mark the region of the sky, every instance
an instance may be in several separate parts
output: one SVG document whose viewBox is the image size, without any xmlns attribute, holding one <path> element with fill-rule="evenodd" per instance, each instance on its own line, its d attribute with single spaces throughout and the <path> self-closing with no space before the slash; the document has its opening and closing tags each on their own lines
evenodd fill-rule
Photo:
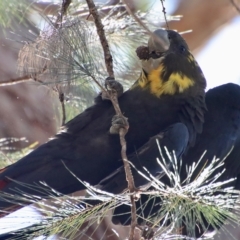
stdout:
<svg viewBox="0 0 240 240">
<path fill-rule="evenodd" d="M 239 58 L 240 52 L 240 17 L 236 17 L 231 23 L 225 27 L 214 36 L 205 46 L 198 55 L 195 56 L 207 80 L 207 89 L 229 82 L 240 83 L 240 62 Z"/>
</svg>

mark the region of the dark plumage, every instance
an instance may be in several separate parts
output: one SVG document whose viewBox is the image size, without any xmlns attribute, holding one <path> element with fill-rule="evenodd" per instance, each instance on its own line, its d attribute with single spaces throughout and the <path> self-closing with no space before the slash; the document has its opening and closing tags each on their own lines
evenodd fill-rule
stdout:
<svg viewBox="0 0 240 240">
<path fill-rule="evenodd" d="M 15 187 L 29 194 L 33 194 L 47 198 L 49 193 L 37 191 L 34 187 L 30 188 L 19 184 L 16 181 L 32 185 L 37 184 L 41 181 L 45 182 L 51 187 L 64 194 L 68 194 L 86 188 L 65 168 L 64 164 L 83 181 L 95 185 L 122 165 L 120 152 L 121 148 L 118 135 L 113 135 L 109 133 L 112 118 L 115 114 L 111 101 L 98 101 L 95 105 L 89 108 L 66 124 L 65 130 L 56 135 L 55 138 L 44 144 L 17 162 L 2 170 L 0 176 L 0 191 L 16 194 Z M 130 127 L 126 136 L 127 146 L 127 154 L 131 154 L 146 143 L 151 137 L 156 135 L 172 124 L 179 122 L 185 123 L 189 132 L 189 143 L 193 145 L 197 133 L 201 131 L 205 113 L 204 89 L 206 85 L 205 78 L 190 52 L 187 45 L 180 35 L 173 31 L 158 30 L 156 34 L 160 39 L 164 39 L 167 44 L 167 50 L 161 53 L 161 57 L 157 59 L 152 59 L 143 62 L 143 70 L 137 82 L 119 98 L 119 104 L 122 111 L 128 119 Z M 15 204 L 0 199 L 0 209 L 12 211 L 16 208 Z M 148 45 L 152 52 L 161 49 L 161 44 L 152 39 Z"/>
<path fill-rule="evenodd" d="M 145 173 L 145 175 L 149 175 L 141 168 L 144 166 L 150 171 L 152 175 L 156 175 L 162 170 L 156 160 L 156 156 L 161 157 L 159 153 L 159 149 L 156 141 L 158 140 L 161 148 L 163 156 L 167 159 L 167 156 L 164 147 L 168 149 L 170 154 L 172 154 L 173 149 L 178 160 L 185 150 L 187 145 L 189 136 L 188 131 L 185 125 L 181 123 L 177 123 L 172 125 L 159 134 L 153 137 L 133 155 L 129 156 L 129 160 L 134 164 L 137 169 Z M 125 168 L 121 167 L 112 174 L 112 175 L 100 182 L 103 190 L 113 193 L 119 193 L 127 188 L 127 183 L 124 169 Z M 19 239 L 27 234 L 30 234 L 34 231 L 28 230 L 26 228 L 13 233 L 8 233 L 0 235 L 0 240 L 10 239 L 14 237 L 14 234 Z M 142 186 L 148 182 L 147 180 L 137 173 L 136 169 L 132 169 L 132 173 L 134 177 L 135 186 L 138 187 Z M 92 204 L 94 202 L 90 201 L 88 202 Z"/>
<path fill-rule="evenodd" d="M 156 159 L 157 157 L 161 160 L 161 156 L 159 150 L 159 146 L 161 149 L 162 155 L 167 161 L 168 157 L 168 153 L 166 153 L 165 148 L 166 147 L 173 158 L 173 151 L 174 151 L 176 159 L 180 159 L 185 150 L 186 149 L 189 137 L 188 131 L 185 125 L 181 123 L 177 123 L 172 125 L 159 134 L 153 137 L 133 155 L 129 157 L 129 161 L 133 164 L 135 168 L 132 168 L 132 173 L 134 180 L 135 186 L 138 188 L 144 185 L 149 182 L 144 177 L 137 172 L 137 170 L 140 171 L 150 178 L 149 174 L 145 171 L 143 167 L 144 167 L 150 172 L 152 176 L 158 175 L 162 170 L 159 164 Z M 127 183 L 126 178 L 124 167 L 118 169 L 105 179 L 100 182 L 101 188 L 102 190 L 117 194 L 120 193 L 128 187 Z M 160 143 L 158 147 L 157 141 Z"/>
<path fill-rule="evenodd" d="M 193 177 L 194 179 L 201 169 L 209 164 L 213 158 L 215 156 L 222 159 L 227 155 L 233 146 L 234 146 L 233 150 L 225 160 L 225 164 L 212 174 L 216 174 L 225 168 L 226 169 L 224 173 L 219 179 L 220 182 L 228 179 L 237 177 L 237 181 L 235 183 L 231 183 L 236 189 L 240 190 L 240 163 L 239 159 L 240 155 L 240 86 L 229 83 L 209 90 L 206 94 L 206 103 L 208 110 L 205 116 L 205 121 L 203 125 L 203 132 L 197 136 L 195 147 L 188 149 L 187 153 L 183 155 L 182 162 L 182 170 L 180 176 L 183 181 L 186 177 L 185 165 L 186 166 L 198 161 L 206 149 L 207 151 L 202 160 Z M 148 195 L 142 195 L 140 200 L 136 203 L 138 210 L 138 223 L 142 224 L 144 219 L 148 218 L 157 214 L 161 207 L 161 199 L 155 197 L 150 200 Z M 130 224 L 130 207 L 126 205 L 123 205 L 116 208 L 114 212 L 113 222 L 117 224 L 128 225 Z M 199 228 L 196 228 L 196 237 L 200 237 L 203 232 L 199 232 Z M 167 181 L 167 178 L 161 178 L 161 181 Z M 209 226 L 209 231 L 213 230 L 213 226 Z M 155 157 L 151 155 L 153 161 Z"/>
</svg>

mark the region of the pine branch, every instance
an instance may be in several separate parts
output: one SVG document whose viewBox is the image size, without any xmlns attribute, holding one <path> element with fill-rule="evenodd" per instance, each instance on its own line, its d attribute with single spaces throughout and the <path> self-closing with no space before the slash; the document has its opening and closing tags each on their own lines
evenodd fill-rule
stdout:
<svg viewBox="0 0 240 240">
<path fill-rule="evenodd" d="M 114 79 L 113 63 L 112 56 L 110 52 L 109 45 L 105 35 L 104 27 L 102 23 L 96 7 L 93 1 L 91 0 L 86 0 L 86 1 L 88 5 L 90 14 L 93 16 L 94 20 L 103 50 L 104 54 L 105 64 L 110 78 L 111 77 Z M 136 188 L 135 187 L 134 180 L 131 172 L 131 168 L 127 158 L 126 149 L 127 151 L 127 144 L 125 138 L 125 136 L 128 130 L 129 126 L 127 121 L 125 121 L 125 125 L 123 129 L 122 127 L 119 132 L 120 137 L 121 151 L 122 160 L 123 160 L 126 177 L 126 179 L 128 183 L 128 187 L 130 191 L 130 193 L 134 193 Z M 137 224 L 136 215 L 136 206 L 134 198 L 134 194 L 130 196 L 132 206 L 131 209 L 131 226 L 129 236 L 129 240 L 133 240 L 134 236 L 135 228 Z M 116 114 L 120 117 L 125 118 L 122 113 L 118 103 L 118 97 L 116 92 L 112 92 L 109 96 L 112 103 L 114 107 Z"/>
</svg>

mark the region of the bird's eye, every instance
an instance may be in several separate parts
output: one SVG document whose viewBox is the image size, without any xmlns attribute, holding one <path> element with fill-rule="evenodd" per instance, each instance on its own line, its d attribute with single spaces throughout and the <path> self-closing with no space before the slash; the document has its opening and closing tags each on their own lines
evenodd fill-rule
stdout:
<svg viewBox="0 0 240 240">
<path fill-rule="evenodd" d="M 180 50 L 183 54 L 186 50 L 186 48 L 185 47 L 181 45 L 180 48 Z"/>
<path fill-rule="evenodd" d="M 171 40 L 171 38 L 168 34 L 168 39 Z"/>
</svg>

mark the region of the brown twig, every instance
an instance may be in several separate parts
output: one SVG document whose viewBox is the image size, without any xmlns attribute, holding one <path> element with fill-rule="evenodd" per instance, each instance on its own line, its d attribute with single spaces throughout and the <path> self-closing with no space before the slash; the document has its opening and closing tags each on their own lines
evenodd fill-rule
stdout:
<svg viewBox="0 0 240 240">
<path fill-rule="evenodd" d="M 129 15 L 131 15 L 138 24 L 150 35 L 152 35 L 152 33 L 146 25 L 136 16 L 130 8 L 127 1 L 126 0 L 122 0 L 125 5 L 127 11 Z"/>
<path fill-rule="evenodd" d="M 104 52 L 105 66 L 106 64 L 107 71 L 110 77 L 114 78 L 113 64 L 112 55 L 111 55 L 109 47 L 108 42 L 105 35 L 104 27 L 102 23 L 96 7 L 93 1 L 94 0 L 86 0 L 87 3 L 89 8 L 89 11 L 93 18 L 96 26 L 98 35 Z M 126 121 L 126 125 L 125 128 L 121 128 L 119 132 L 120 138 L 120 143 L 122 148 L 121 151 L 121 155 L 124 165 L 126 176 L 126 178 L 128 182 L 128 187 L 131 193 L 135 193 L 135 186 L 133 177 L 131 171 L 130 165 L 128 161 L 126 152 L 127 146 L 125 138 L 125 136 L 128 130 L 128 124 Z M 136 224 L 136 207 L 134 197 L 132 194 L 131 197 L 130 195 L 132 207 L 131 212 L 132 221 L 131 219 L 131 227 L 129 235 L 129 240 L 133 240 L 134 239 L 134 235 Z M 114 107 L 115 111 L 117 115 L 124 118 L 124 117 L 119 106 L 118 101 L 117 95 L 116 93 L 110 94 L 105 90 L 109 95 L 109 97 Z"/>
<path fill-rule="evenodd" d="M 93 1 L 94 0 L 86 0 L 86 1 L 88 5 L 90 14 L 93 16 L 94 20 L 100 40 L 101 43 L 103 48 L 104 54 L 105 63 L 109 77 L 113 77 L 114 79 L 113 62 L 109 47 L 108 42 L 105 35 L 104 27 L 99 16 L 97 9 Z"/>
<path fill-rule="evenodd" d="M 67 10 L 72 1 L 73 0 L 62 0 L 62 3 L 61 10 L 58 16 L 54 25 L 57 28 L 62 27 L 63 16 L 67 14 Z M 66 119 L 66 115 L 64 94 L 62 91 L 63 90 L 59 90 L 59 99 L 61 104 L 62 112 L 62 127 L 65 123 Z M 60 20 L 60 25 L 59 23 Z"/>
<path fill-rule="evenodd" d="M 25 76 L 21 77 L 13 79 L 5 80 L 0 82 L 0 86 L 7 86 L 16 84 L 29 81 L 32 80 L 34 80 L 29 76 Z"/>
<path fill-rule="evenodd" d="M 72 1 L 73 0 L 63 0 L 62 3 L 62 7 L 61 12 L 62 16 L 66 14 L 67 12 L 67 10 Z"/>
<path fill-rule="evenodd" d="M 63 16 L 66 15 L 67 11 L 68 8 L 72 1 L 73 0 L 62 0 L 62 7 L 61 7 L 60 20 L 62 25 Z"/>
<path fill-rule="evenodd" d="M 166 15 L 166 9 L 163 2 L 164 2 L 164 0 L 160 0 L 162 7 L 162 11 L 164 15 L 165 22 L 166 24 L 168 30 L 169 28 L 168 23 Z"/>
<path fill-rule="evenodd" d="M 63 16 L 66 15 L 67 11 L 68 8 L 72 1 L 73 0 L 62 0 L 62 4 L 61 8 L 60 13 L 59 12 L 56 20 L 54 24 L 55 27 L 58 28 L 60 27 L 58 26 L 62 26 Z"/>
</svg>

